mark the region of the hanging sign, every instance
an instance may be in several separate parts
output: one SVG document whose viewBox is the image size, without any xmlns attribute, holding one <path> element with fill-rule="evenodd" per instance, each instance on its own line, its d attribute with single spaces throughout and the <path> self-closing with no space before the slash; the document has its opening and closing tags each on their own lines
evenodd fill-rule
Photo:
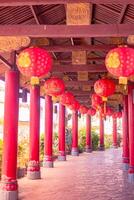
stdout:
<svg viewBox="0 0 134 200">
<path fill-rule="evenodd" d="M 76 65 L 79 64 L 77 65 L 86 64 L 87 60 L 87 58 L 86 51 L 73 51 L 72 54 L 72 64 Z"/>
<path fill-rule="evenodd" d="M 91 4 L 87 3 L 70 3 L 68 4 L 67 5 L 67 25 L 87 25 L 91 24 Z"/>
<path fill-rule="evenodd" d="M 88 81 L 88 72 L 84 71 L 79 71 L 78 74 L 78 80 L 81 81 Z"/>
</svg>

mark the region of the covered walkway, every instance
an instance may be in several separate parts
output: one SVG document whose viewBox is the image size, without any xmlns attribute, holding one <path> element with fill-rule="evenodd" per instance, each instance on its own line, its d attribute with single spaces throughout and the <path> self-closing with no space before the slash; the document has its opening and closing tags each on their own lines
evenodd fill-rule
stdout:
<svg viewBox="0 0 134 200">
<path fill-rule="evenodd" d="M 21 200 L 29 200 L 33 199 L 40 200 L 97 200 L 134 200 L 134 186 L 128 183 L 126 175 L 122 170 L 121 149 L 112 149 L 100 152 L 94 152 L 91 154 L 84 153 L 77 157 L 67 156 L 67 162 L 61 162 L 57 161 L 54 163 L 56 168 L 42 169 L 42 179 L 33 181 L 26 178 L 19 180 L 19 191 L 20 191 L 19 195 Z"/>
</svg>

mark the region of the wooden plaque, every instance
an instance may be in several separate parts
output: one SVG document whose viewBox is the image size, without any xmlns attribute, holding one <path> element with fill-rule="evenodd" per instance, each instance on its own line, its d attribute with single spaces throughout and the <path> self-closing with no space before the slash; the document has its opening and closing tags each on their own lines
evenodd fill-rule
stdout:
<svg viewBox="0 0 134 200">
<path fill-rule="evenodd" d="M 70 3 L 68 4 L 67 5 L 67 25 L 87 25 L 91 24 L 91 4 L 87 3 Z"/>
<path fill-rule="evenodd" d="M 84 71 L 79 71 L 78 74 L 78 80 L 81 81 L 88 81 L 88 72 Z"/>
<path fill-rule="evenodd" d="M 81 65 L 82 64 L 86 64 L 87 62 L 87 60 L 86 51 L 73 51 L 72 54 L 72 64 L 77 65 L 75 64 Z"/>
<path fill-rule="evenodd" d="M 82 88 L 83 91 L 90 91 L 91 90 L 91 86 L 89 85 L 83 85 Z"/>
</svg>

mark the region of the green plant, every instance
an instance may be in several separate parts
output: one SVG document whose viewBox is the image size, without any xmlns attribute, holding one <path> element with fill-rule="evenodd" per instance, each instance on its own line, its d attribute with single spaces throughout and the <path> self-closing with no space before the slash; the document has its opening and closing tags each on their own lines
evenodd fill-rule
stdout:
<svg viewBox="0 0 134 200">
<path fill-rule="evenodd" d="M 83 128 L 79 130 L 78 140 L 79 148 L 79 152 L 83 152 L 85 148 L 86 144 L 86 132 L 85 128 Z"/>
<path fill-rule="evenodd" d="M 112 145 L 113 140 L 112 135 L 113 134 L 105 134 L 104 136 L 104 140 L 105 148 L 107 149 L 111 147 Z"/>
<path fill-rule="evenodd" d="M 29 143 L 28 138 L 23 137 L 25 138 L 21 139 L 21 140 L 18 145 L 18 166 L 19 168 L 23 168 L 27 167 L 27 165 L 29 158 Z"/>
<path fill-rule="evenodd" d="M 98 148 L 99 139 L 99 135 L 94 131 L 92 131 L 92 148 L 93 150 L 97 150 Z"/>
</svg>

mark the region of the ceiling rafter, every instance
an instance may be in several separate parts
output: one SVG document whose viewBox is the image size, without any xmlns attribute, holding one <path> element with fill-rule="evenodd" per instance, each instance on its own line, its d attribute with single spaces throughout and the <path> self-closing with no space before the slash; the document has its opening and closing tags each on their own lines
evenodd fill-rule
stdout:
<svg viewBox="0 0 134 200">
<path fill-rule="evenodd" d="M 33 5 L 43 5 L 47 4 L 51 5 L 54 4 L 59 4 L 74 3 L 74 2 L 77 3 L 85 3 L 102 4 L 117 4 L 117 0 L 1 0 L 0 2 L 0 6 L 16 6 Z M 134 1 L 132 0 L 118 0 L 118 4 L 134 4 Z"/>
<path fill-rule="evenodd" d="M 128 5 L 124 5 L 120 14 L 118 21 L 119 25 L 121 22 L 122 24 L 125 14 L 128 7 Z"/>
</svg>

